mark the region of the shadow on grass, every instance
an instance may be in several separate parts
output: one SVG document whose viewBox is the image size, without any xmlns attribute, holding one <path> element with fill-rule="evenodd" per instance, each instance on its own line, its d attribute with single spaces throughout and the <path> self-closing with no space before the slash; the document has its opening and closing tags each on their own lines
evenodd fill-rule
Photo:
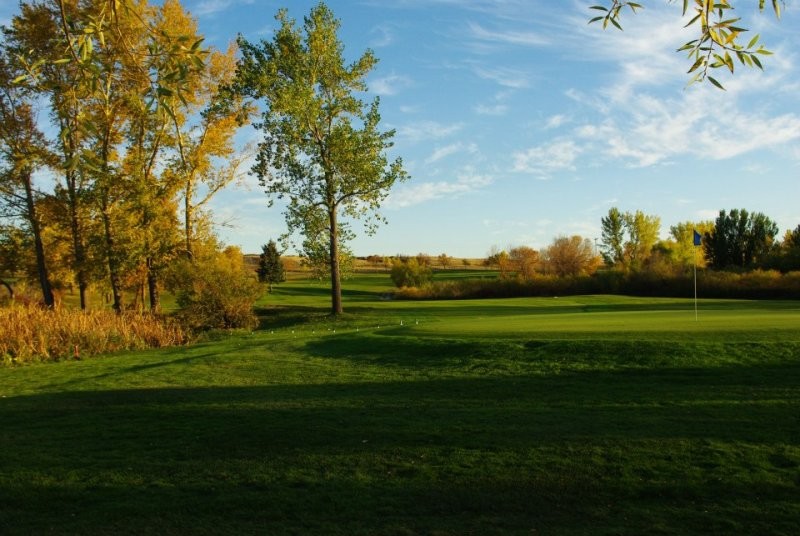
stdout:
<svg viewBox="0 0 800 536">
<path fill-rule="evenodd" d="M 420 534 L 530 534 L 532 530 L 554 533 L 796 533 L 800 526 L 798 498 L 800 453 L 800 363 L 694 369 L 573 372 L 569 374 L 310 385 L 100 391 L 28 396 L 0 400 L 0 531 L 4 534 L 62 533 L 99 534 L 117 533 Z"/>
</svg>

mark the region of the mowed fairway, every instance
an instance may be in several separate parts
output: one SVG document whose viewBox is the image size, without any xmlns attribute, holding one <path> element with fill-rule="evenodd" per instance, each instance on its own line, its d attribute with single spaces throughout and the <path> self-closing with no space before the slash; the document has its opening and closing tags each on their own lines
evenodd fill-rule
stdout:
<svg viewBox="0 0 800 536">
<path fill-rule="evenodd" d="M 219 337 L 185 348 L 123 354 L 86 360 L 0 369 L 0 534 L 438 534 L 800 534 L 800 302 L 701 301 L 696 321 L 692 301 L 599 296 L 447 302 L 398 302 L 382 299 L 388 288 L 386 275 L 362 276 L 346 284 L 345 317 L 329 321 L 324 287 L 303 280 L 285 284 L 264 300 L 262 329 L 252 334 Z"/>
</svg>

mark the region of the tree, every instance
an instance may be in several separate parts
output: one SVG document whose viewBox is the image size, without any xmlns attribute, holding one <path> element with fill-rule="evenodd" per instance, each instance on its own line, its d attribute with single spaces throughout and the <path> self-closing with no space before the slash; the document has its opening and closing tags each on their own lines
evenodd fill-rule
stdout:
<svg viewBox="0 0 800 536">
<path fill-rule="evenodd" d="M 439 264 L 442 268 L 446 270 L 451 265 L 452 261 L 452 257 L 449 256 L 445 253 L 441 253 L 437 258 Z"/>
<path fill-rule="evenodd" d="M 516 270 L 519 277 L 524 280 L 528 280 L 533 278 L 540 264 L 539 252 L 534 249 L 526 246 L 520 246 L 510 249 L 508 255 Z"/>
<path fill-rule="evenodd" d="M 621 266 L 625 263 L 624 248 L 625 218 L 618 208 L 612 207 L 609 211 L 607 216 L 601 218 L 601 250 L 603 258 L 608 265 L 615 266 Z"/>
<path fill-rule="evenodd" d="M 625 226 L 628 232 L 629 239 L 625 244 L 625 253 L 627 264 L 630 268 L 636 269 L 640 268 L 650 255 L 652 249 L 658 239 L 660 227 L 660 218 L 657 216 L 649 216 L 638 210 L 634 213 L 625 213 Z"/>
<path fill-rule="evenodd" d="M 773 247 L 775 237 L 778 232 L 778 226 L 762 213 L 749 213 L 744 209 L 734 209 L 729 212 L 721 210 L 715 222 L 714 229 L 709 232 L 705 233 L 703 243 L 706 257 L 710 266 L 716 269 L 737 268 L 747 268 L 763 263 Z"/>
<path fill-rule="evenodd" d="M 40 196 L 34 185 L 33 175 L 35 170 L 47 160 L 44 138 L 36 124 L 32 93 L 12 82 L 20 72 L 12 65 L 13 58 L 4 46 L 0 51 L 0 165 L 0 187 L 0 215 L 19 217 L 28 225 L 34 244 L 38 280 L 41 290 L 43 303 L 49 307 L 53 307 L 55 302 L 47 265 L 42 237 L 42 224 L 38 212 L 38 203 Z M 3 214 L 8 209 L 10 213 Z"/>
<path fill-rule="evenodd" d="M 277 248 L 275 241 L 271 240 L 266 245 L 262 246 L 262 252 L 259 257 L 259 267 L 257 271 L 259 281 L 263 283 L 266 282 L 270 293 L 271 293 L 273 284 L 285 281 L 284 267 L 280 253 Z"/>
<path fill-rule="evenodd" d="M 367 89 L 365 79 L 378 60 L 369 49 L 353 63 L 345 65 L 344 48 L 337 35 L 340 23 L 324 3 L 319 3 L 306 18 L 300 29 L 283 8 L 276 17 L 280 25 L 272 40 L 253 44 L 240 37 L 238 42 L 242 55 L 232 93 L 263 100 L 264 110 L 257 126 L 264 134 L 253 169 L 268 195 L 289 200 L 285 214 L 289 233 L 324 233 L 327 237 L 331 284 L 331 308 L 334 315 L 342 312 L 339 254 L 341 229 L 347 227 L 342 218 L 365 219 L 367 233 L 373 233 L 380 218 L 377 211 L 393 185 L 407 177 L 399 158 L 389 165 L 385 152 L 392 144 L 393 131 L 381 132 L 378 128 L 380 118 L 377 98 L 368 106 L 355 95 Z"/>
<path fill-rule="evenodd" d="M 703 221 L 699 222 L 682 222 L 670 227 L 671 242 L 667 243 L 670 258 L 680 266 L 691 267 L 695 265 L 702 268 L 706 267 L 706 260 L 704 254 L 698 254 L 698 250 L 701 246 L 694 246 L 694 233 L 696 232 L 703 236 L 714 228 L 714 221 Z"/>
<path fill-rule="evenodd" d="M 735 69 L 734 56 L 742 66 L 763 68 L 759 56 L 767 56 L 772 54 L 760 42 L 760 36 L 756 35 L 745 42 L 744 34 L 748 31 L 740 26 L 742 19 L 733 15 L 735 8 L 733 0 L 692 0 L 683 0 L 683 14 L 688 13 L 690 2 L 693 6 L 694 16 L 687 25 L 698 27 L 698 35 L 677 50 L 686 52 L 691 64 L 688 73 L 693 75 L 689 83 L 708 81 L 720 89 L 724 89 L 721 83 L 709 74 L 710 69 L 726 69 L 733 73 Z M 611 0 L 610 4 L 590 6 L 603 14 L 592 18 L 589 23 L 602 21 L 603 29 L 610 24 L 621 30 L 620 18 L 624 8 L 629 8 L 634 13 L 643 6 L 639 3 L 627 0 Z M 780 19 L 782 0 L 771 0 L 772 8 L 777 18 Z M 765 9 L 766 0 L 759 0 L 758 5 L 760 12 Z"/>
<path fill-rule="evenodd" d="M 800 224 L 795 228 L 785 232 L 781 246 L 778 252 L 779 257 L 777 264 L 782 271 L 786 272 L 796 270 L 800 270 Z"/>
<path fill-rule="evenodd" d="M 634 213 L 627 212 L 621 213 L 616 207 L 612 207 L 606 217 L 601 218 L 601 252 L 606 263 L 615 266 L 624 270 L 641 268 L 642 264 L 648 259 L 653 246 L 657 243 L 660 226 L 660 218 L 656 216 L 649 216 L 638 210 Z"/>
<path fill-rule="evenodd" d="M 568 276 L 589 275 L 595 272 L 601 261 L 595 254 L 593 244 L 590 239 L 575 235 L 568 237 L 564 236 L 558 237 L 543 251 L 543 265 L 547 271 L 561 277 Z"/>
</svg>

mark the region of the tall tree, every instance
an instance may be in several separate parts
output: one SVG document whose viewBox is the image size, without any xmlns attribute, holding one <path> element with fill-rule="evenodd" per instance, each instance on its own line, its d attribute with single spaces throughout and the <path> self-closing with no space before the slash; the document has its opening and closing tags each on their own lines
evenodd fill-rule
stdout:
<svg viewBox="0 0 800 536">
<path fill-rule="evenodd" d="M 604 259 L 607 264 L 613 266 L 622 266 L 625 261 L 624 253 L 625 231 L 625 219 L 623 214 L 616 207 L 612 207 L 609 211 L 607 216 L 601 218 L 601 252 Z"/>
<path fill-rule="evenodd" d="M 634 213 L 625 213 L 625 225 L 628 232 L 629 239 L 625 245 L 627 263 L 630 268 L 637 269 L 641 267 L 643 262 L 649 257 L 653 247 L 656 243 L 658 239 L 660 228 L 660 218 L 657 216 L 644 214 L 642 211 L 638 210 Z"/>
<path fill-rule="evenodd" d="M 652 248 L 657 243 L 660 227 L 660 217 L 647 215 L 641 211 L 621 213 L 616 207 L 612 207 L 609 211 L 607 216 L 601 218 L 601 252 L 606 263 L 615 266 L 624 270 L 640 268 L 650 255 Z"/>
<path fill-rule="evenodd" d="M 21 217 L 29 228 L 34 246 L 38 281 L 41 289 L 43 303 L 51 308 L 55 303 L 47 265 L 42 234 L 42 225 L 37 208 L 39 194 L 34 185 L 33 175 L 37 168 L 41 168 L 46 160 L 44 137 L 37 127 L 31 92 L 13 82 L 20 73 L 12 64 L 13 56 L 9 56 L 7 48 L 0 48 L 0 165 L 0 215 L 7 209 L 11 210 L 10 216 Z"/>
<path fill-rule="evenodd" d="M 778 226 L 762 213 L 750 213 L 744 209 L 734 209 L 729 212 L 721 210 L 716 220 L 714 229 L 704 235 L 704 247 L 706 256 L 710 266 L 716 269 L 737 268 L 748 268 L 763 262 L 773 246 L 775 237 L 778 232 Z"/>
<path fill-rule="evenodd" d="M 342 312 L 340 265 L 341 229 L 346 226 L 342 218 L 365 219 L 367 233 L 373 233 L 380 218 L 377 211 L 393 185 L 406 177 L 400 158 L 388 163 L 386 152 L 392 145 L 393 131 L 381 132 L 378 127 L 380 119 L 377 97 L 369 106 L 356 95 L 367 90 L 365 79 L 378 60 L 369 49 L 353 63 L 345 65 L 343 45 L 337 35 L 340 23 L 323 2 L 313 8 L 300 29 L 285 10 L 280 10 L 276 17 L 280 25 L 272 40 L 253 44 L 240 37 L 239 44 L 242 54 L 234 87 L 241 94 L 263 100 L 264 110 L 260 123 L 256 125 L 264 133 L 254 170 L 269 195 L 289 199 L 285 215 L 290 233 L 298 231 L 306 236 L 321 232 L 326 234 L 331 284 L 331 310 L 334 315 Z"/>
</svg>

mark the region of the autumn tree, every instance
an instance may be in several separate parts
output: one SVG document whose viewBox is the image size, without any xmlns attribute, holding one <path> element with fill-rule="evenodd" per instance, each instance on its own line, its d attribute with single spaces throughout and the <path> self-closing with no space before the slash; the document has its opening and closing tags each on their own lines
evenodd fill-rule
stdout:
<svg viewBox="0 0 800 536">
<path fill-rule="evenodd" d="M 601 263 L 600 258 L 595 255 L 593 244 L 590 239 L 574 235 L 569 237 L 565 236 L 557 237 L 548 247 L 544 249 L 542 263 L 546 271 L 561 277 L 567 276 L 588 275 L 593 274 Z"/>
<path fill-rule="evenodd" d="M 696 28 L 695 38 L 687 42 L 677 50 L 686 53 L 690 64 L 688 71 L 692 76 L 689 83 L 707 80 L 716 87 L 724 89 L 721 83 L 709 73 L 719 68 L 734 73 L 736 62 L 743 66 L 763 69 L 760 57 L 771 55 L 771 52 L 764 48 L 759 35 L 749 37 L 745 35 L 748 30 L 742 27 L 742 18 L 735 15 L 735 4 L 742 5 L 744 1 L 722 0 L 683 0 L 682 5 L 683 16 L 691 13 L 692 17 L 686 26 Z M 598 5 L 594 5 L 589 8 L 601 13 L 590 19 L 590 23 L 601 22 L 604 29 L 610 25 L 622 30 L 621 19 L 626 7 L 633 13 L 644 7 L 640 3 L 628 0 L 606 0 Z M 776 17 L 780 18 L 783 0 L 771 0 L 771 5 Z M 758 9 L 763 12 L 766 7 L 766 0 L 758 0 Z"/>
<path fill-rule="evenodd" d="M 358 94 L 367 90 L 365 79 L 378 60 L 369 49 L 351 64 L 345 64 L 344 47 L 337 35 L 340 23 L 324 3 L 319 3 L 306 18 L 300 28 L 284 8 L 275 16 L 280 25 L 272 40 L 254 44 L 240 38 L 238 42 L 242 54 L 234 87 L 238 94 L 262 100 L 264 111 L 257 126 L 264 134 L 253 170 L 270 196 L 289 200 L 285 214 L 289 232 L 322 233 L 326 234 L 331 285 L 331 308 L 334 315 L 342 312 L 340 264 L 341 229 L 347 226 L 343 219 L 366 219 L 366 231 L 371 234 L 380 218 L 377 211 L 393 185 L 406 177 L 400 158 L 389 164 L 386 156 L 394 131 L 379 131 L 379 99 L 367 104 L 358 98 Z"/>
<path fill-rule="evenodd" d="M 612 207 L 609 211 L 607 216 L 601 218 L 601 253 L 606 263 L 624 270 L 639 269 L 650 255 L 652 249 L 658 240 L 660 228 L 660 217 L 647 215 L 641 211 L 621 213 L 616 207 Z"/>
<path fill-rule="evenodd" d="M 671 241 L 668 245 L 671 259 L 679 265 L 691 267 L 695 265 L 702 268 L 706 266 L 706 261 L 705 256 L 702 252 L 702 247 L 694 245 L 694 232 L 699 233 L 701 237 L 713 230 L 714 226 L 714 221 L 702 221 L 700 222 L 681 222 L 670 227 L 670 233 Z"/>
<path fill-rule="evenodd" d="M 647 215 L 638 210 L 635 213 L 625 213 L 625 227 L 629 238 L 625 244 L 625 256 L 627 266 L 633 269 L 639 269 L 650 255 L 652 249 L 658 240 L 660 228 L 660 217 L 653 215 Z"/>
<path fill-rule="evenodd" d="M 0 216 L 20 218 L 28 228 L 32 239 L 36 262 L 36 270 L 43 303 L 51 308 L 55 303 L 48 270 L 42 236 L 42 224 L 38 211 L 38 203 L 41 196 L 34 184 L 34 172 L 47 161 L 44 136 L 37 127 L 33 102 L 33 95 L 23 87 L 13 82 L 20 73 L 13 65 L 13 56 L 9 56 L 7 47 L 0 48 Z"/>
<path fill-rule="evenodd" d="M 525 246 L 519 246 L 510 249 L 508 253 L 509 258 L 517 273 L 518 277 L 524 280 L 528 280 L 533 278 L 537 270 L 540 266 L 540 259 L 539 252 L 532 248 Z"/>
</svg>

